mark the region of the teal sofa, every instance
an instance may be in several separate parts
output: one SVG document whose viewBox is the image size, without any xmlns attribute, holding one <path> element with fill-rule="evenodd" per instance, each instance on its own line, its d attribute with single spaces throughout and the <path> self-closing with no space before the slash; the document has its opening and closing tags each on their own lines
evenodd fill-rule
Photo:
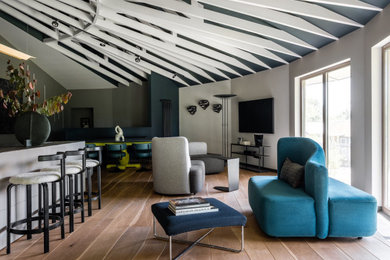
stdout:
<svg viewBox="0 0 390 260">
<path fill-rule="evenodd" d="M 278 176 L 256 176 L 249 179 L 248 193 L 250 205 L 261 229 L 268 235 L 278 237 L 317 237 L 321 239 L 328 237 L 361 237 L 373 235 L 376 231 L 377 203 L 374 197 L 358 189 L 329 177 L 325 162 L 324 150 L 313 140 L 300 137 L 287 137 L 279 139 L 277 147 L 277 158 Z M 279 179 L 280 171 L 284 161 L 287 157 L 305 167 L 305 180 L 304 187 L 295 189 L 285 182 Z"/>
</svg>

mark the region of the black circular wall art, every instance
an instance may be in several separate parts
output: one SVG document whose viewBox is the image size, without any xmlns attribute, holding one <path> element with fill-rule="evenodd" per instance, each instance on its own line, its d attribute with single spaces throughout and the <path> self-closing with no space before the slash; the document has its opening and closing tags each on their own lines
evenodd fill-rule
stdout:
<svg viewBox="0 0 390 260">
<path fill-rule="evenodd" d="M 213 104 L 213 111 L 217 113 L 219 113 L 222 109 L 222 104 Z"/>
<path fill-rule="evenodd" d="M 187 107 L 187 111 L 192 115 L 194 115 L 196 113 L 197 109 L 197 107 L 192 105 Z"/>
<path fill-rule="evenodd" d="M 207 100 L 200 100 L 198 103 L 201 108 L 203 108 L 203 110 L 206 110 L 209 105 L 209 101 Z"/>
</svg>

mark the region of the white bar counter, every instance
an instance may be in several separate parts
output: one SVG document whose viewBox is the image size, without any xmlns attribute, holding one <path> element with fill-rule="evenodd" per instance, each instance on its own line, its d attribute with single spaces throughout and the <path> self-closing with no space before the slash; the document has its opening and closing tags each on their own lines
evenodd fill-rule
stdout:
<svg viewBox="0 0 390 260">
<path fill-rule="evenodd" d="M 40 146 L 32 147 L 15 146 L 11 147 L 0 147 L 0 250 L 6 246 L 6 227 L 7 211 L 6 207 L 7 198 L 6 194 L 9 178 L 20 173 L 33 171 L 51 164 L 47 162 L 38 162 L 38 155 L 44 155 L 55 154 L 58 152 L 62 152 L 74 150 L 85 147 L 85 142 L 83 141 L 75 142 L 66 141 L 62 142 L 48 142 Z M 12 221 L 16 219 L 21 219 L 26 217 L 26 199 L 25 186 L 21 185 L 22 186 L 13 188 L 11 205 L 12 207 L 11 213 Z M 32 185 L 32 208 L 33 212 L 37 210 L 38 206 L 37 196 L 38 192 L 36 185 Z M 11 237 L 13 241 L 19 237 L 12 234 Z"/>
</svg>

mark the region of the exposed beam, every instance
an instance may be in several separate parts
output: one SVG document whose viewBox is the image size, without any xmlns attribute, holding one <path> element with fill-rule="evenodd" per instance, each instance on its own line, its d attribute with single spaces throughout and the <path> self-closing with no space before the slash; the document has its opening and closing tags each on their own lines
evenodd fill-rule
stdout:
<svg viewBox="0 0 390 260">
<path fill-rule="evenodd" d="M 89 23 L 92 23 L 93 19 L 93 17 L 89 14 L 76 8 L 70 6 L 61 2 L 54 0 L 36 0 L 46 5 L 51 6 L 51 7 L 66 13 L 78 18 Z"/>
<path fill-rule="evenodd" d="M 23 3 L 33 8 L 53 17 L 53 20 L 57 19 L 74 27 L 81 30 L 84 28 L 80 22 L 75 19 L 56 10 L 33 0 L 18 0 L 18 1 Z"/>
<path fill-rule="evenodd" d="M 87 30 L 91 34 L 112 43 L 117 46 L 128 50 L 161 65 L 161 59 L 148 54 L 144 51 L 142 51 L 128 44 L 118 37 L 114 37 L 103 32 L 96 28 L 91 28 Z M 161 56 L 158 52 L 154 54 L 156 54 L 167 60 L 176 64 L 194 73 L 207 78 L 214 80 L 210 76 L 201 69 L 187 62 L 183 62 L 175 57 L 168 58 Z M 192 77 L 191 80 L 198 82 L 197 78 Z M 178 70 L 177 73 L 181 74 Z M 174 68 L 175 72 L 177 70 Z"/>
<path fill-rule="evenodd" d="M 142 81 L 136 77 L 123 70 L 116 66 L 112 64 L 107 60 L 92 52 L 83 47 L 77 43 L 73 42 L 71 38 L 66 38 L 68 39 L 62 39 L 61 42 L 62 43 L 76 51 L 91 59 L 120 75 L 140 85 L 142 85 Z"/>
<path fill-rule="evenodd" d="M 302 47 L 308 48 L 313 50 L 317 50 L 317 48 L 290 34 L 282 30 L 272 27 L 249 21 L 232 16 L 209 10 L 189 4 L 183 2 L 172 0 L 131 0 L 131 2 L 144 3 L 153 5 L 157 7 L 161 7 L 193 17 L 199 18 L 215 22 L 220 24 L 225 25 L 242 30 L 260 35 L 266 37 L 278 40 Z"/>
<path fill-rule="evenodd" d="M 68 5 L 70 5 L 84 11 L 88 13 L 95 13 L 95 9 L 91 4 L 84 1 L 76 0 L 58 0 Z"/>
<path fill-rule="evenodd" d="M 102 36 L 102 39 L 130 52 L 161 66 L 166 68 L 179 74 L 191 80 L 200 84 L 202 83 L 196 78 L 192 75 L 186 71 L 176 66 L 158 58 L 143 51 L 124 42 L 114 38 L 106 34 L 100 34 L 99 37 Z M 78 34 L 75 38 L 81 41 L 86 42 L 91 42 L 95 40 L 89 35 L 85 33 L 81 33 L 83 34 Z M 95 34 L 93 35 L 97 36 L 99 35 Z"/>
<path fill-rule="evenodd" d="M 151 44 L 147 42 L 140 41 L 139 39 L 133 38 L 132 41 L 137 44 L 154 53 L 164 54 L 169 55 L 174 55 L 179 59 L 183 61 L 187 61 L 196 66 L 214 74 L 226 79 L 231 79 L 221 71 L 214 67 L 207 64 L 202 63 L 197 60 L 187 57 L 181 55 L 177 55 L 171 51 L 160 46 Z M 126 38 L 125 34 L 123 37 Z M 216 80 L 211 80 L 214 81 Z"/>
<path fill-rule="evenodd" d="M 143 67 L 137 67 L 136 65 L 129 62 L 125 62 L 125 61 L 122 57 L 118 57 L 109 53 L 105 52 L 102 52 L 103 54 L 110 55 L 109 59 L 110 59 L 125 67 L 126 67 L 135 73 L 143 78 L 147 79 L 147 75 L 149 75 L 151 74 L 151 70 L 149 70 Z"/>
<path fill-rule="evenodd" d="M 53 30 L 47 27 L 26 15 L 16 9 L 15 9 L 0 1 L 0 10 L 4 11 L 6 13 L 23 21 L 29 25 L 30 26 L 47 35 L 52 38 L 57 39 L 59 38 L 57 33 Z"/>
<path fill-rule="evenodd" d="M 358 27 L 362 27 L 364 26 L 348 18 L 321 6 L 303 2 L 294 0 L 239 0 L 226 0 L 236 2 L 241 4 L 245 4 L 253 6 L 258 6 L 285 12 L 308 17 L 316 18 L 322 20 L 353 26 Z"/>
<path fill-rule="evenodd" d="M 383 9 L 367 3 L 366 3 L 362 1 L 354 0 L 301 0 L 303 1 L 317 3 L 327 4 L 336 6 L 340 6 L 354 8 L 367 10 L 376 11 L 380 11 Z"/>
<path fill-rule="evenodd" d="M 179 55 L 182 56 L 199 61 L 200 62 L 229 72 L 231 71 L 237 74 L 234 70 L 224 64 L 220 62 L 206 57 L 186 50 L 161 41 L 155 39 L 122 27 L 115 24 L 106 20 L 97 19 L 96 26 L 100 27 L 107 31 L 116 33 L 120 37 L 124 36 L 131 40 L 135 39 L 144 42 L 148 43 L 154 46 L 157 46 L 164 49 Z"/>
<path fill-rule="evenodd" d="M 54 19 L 28 6 L 23 4 L 20 2 L 13 0 L 2 0 L 3 2 L 24 13 L 35 19 L 37 19 L 42 22 L 48 25 L 53 27 L 53 29 L 57 29 L 65 33 L 70 36 L 73 35 L 73 31 L 68 26 L 61 23 L 61 22 L 57 21 L 57 25 L 55 28 L 52 24 L 54 20 L 55 21 Z"/>
<path fill-rule="evenodd" d="M 220 60 L 226 63 L 253 73 L 254 72 L 251 68 L 234 58 L 217 51 L 208 48 L 193 42 L 189 41 L 166 32 L 162 30 L 146 24 L 140 23 L 132 19 L 117 14 L 115 11 L 104 8 L 102 11 L 103 14 L 108 17 L 116 23 L 141 31 L 145 34 L 154 35 L 152 36 L 157 37 L 166 42 L 170 42 L 176 45 L 182 46 L 187 49 L 195 50 L 197 52 L 209 57 Z M 207 45 L 207 40 L 201 42 Z"/>
<path fill-rule="evenodd" d="M 327 38 L 335 40 L 338 38 L 324 30 L 299 17 L 286 13 L 262 7 L 257 6 L 253 6 L 243 5 L 238 3 L 225 0 L 197 0 L 200 2 L 218 7 L 240 13 L 267 21 L 285 26 L 296 29 Z"/>
<path fill-rule="evenodd" d="M 57 50 L 63 54 L 76 61 L 79 62 L 84 65 L 99 72 L 112 79 L 129 87 L 130 83 L 130 82 L 123 78 L 118 76 L 115 74 L 101 67 L 97 64 L 86 59 L 78 55 L 63 47 L 59 46 L 57 41 L 48 41 L 50 42 L 46 42 L 47 45 Z"/>
<path fill-rule="evenodd" d="M 164 76 L 180 83 L 184 85 L 189 86 L 188 83 L 181 79 L 179 75 L 175 77 L 173 77 L 173 76 L 175 72 L 170 72 L 155 65 L 154 65 L 143 59 L 141 59 L 138 63 L 135 61 L 136 55 L 128 53 L 125 52 L 109 45 L 101 46 L 102 41 L 97 40 L 92 38 L 93 37 L 86 37 L 86 34 L 80 34 L 76 37 L 84 43 L 99 51 L 105 50 L 106 53 L 113 54 L 113 55 L 122 57 L 128 61 L 134 64 L 138 64 L 138 65 L 146 68 L 151 70 Z"/>
<path fill-rule="evenodd" d="M 220 42 L 246 50 L 255 53 L 259 49 L 264 49 L 264 48 L 296 57 L 300 57 L 299 55 L 272 41 L 263 38 L 224 28 L 210 24 L 206 24 L 183 17 L 174 15 L 161 11 L 136 4 L 131 3 L 120 0 L 105 0 L 102 4 L 112 8 L 118 12 L 142 19 L 182 35 L 186 35 L 191 38 L 192 37 L 202 36 L 216 40 Z"/>
</svg>

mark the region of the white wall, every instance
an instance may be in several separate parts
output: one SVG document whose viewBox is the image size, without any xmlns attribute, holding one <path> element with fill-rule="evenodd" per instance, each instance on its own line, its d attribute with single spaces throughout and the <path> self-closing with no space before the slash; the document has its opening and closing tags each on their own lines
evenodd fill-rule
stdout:
<svg viewBox="0 0 390 260">
<path fill-rule="evenodd" d="M 222 129 L 222 110 L 219 114 L 212 110 L 212 105 L 217 103 L 222 104 L 222 100 L 213 96 L 217 94 L 226 94 L 231 93 L 231 81 L 222 81 L 220 82 L 212 83 L 184 88 L 180 88 L 179 93 L 179 132 L 181 136 L 187 137 L 189 141 L 202 141 L 208 143 L 208 152 L 221 154 L 222 150 L 222 141 L 221 137 Z M 198 104 L 200 99 L 205 99 L 209 100 L 210 106 L 204 111 Z M 191 105 L 197 106 L 197 112 L 193 115 L 189 114 L 186 108 Z"/>
<path fill-rule="evenodd" d="M 180 89 L 179 93 L 180 115 L 180 135 L 186 136 L 191 141 L 205 141 L 208 145 L 209 152 L 214 153 L 221 153 L 221 125 L 222 115 L 212 111 L 211 106 L 215 103 L 221 103 L 220 99 L 213 97 L 214 94 L 229 93 L 235 94 L 238 96 L 231 99 L 230 110 L 231 117 L 229 121 L 229 130 L 230 136 L 229 141 L 236 142 L 237 138 L 241 137 L 254 143 L 254 133 L 239 133 L 238 128 L 238 102 L 242 101 L 265 98 L 274 97 L 275 130 L 275 134 L 264 134 L 264 145 L 269 145 L 271 148 L 266 148 L 265 153 L 271 156 L 265 159 L 265 167 L 273 169 L 277 169 L 276 150 L 277 139 L 289 135 L 289 108 L 288 83 L 288 66 L 283 66 L 270 71 L 266 71 L 235 79 L 230 81 L 226 81 L 195 86 Z M 201 109 L 197 104 L 200 99 L 208 99 L 210 102 L 210 107 L 206 110 Z M 197 105 L 197 113 L 193 116 L 188 113 L 186 109 L 187 105 Z M 257 164 L 257 160 L 248 157 L 248 162 L 252 164 Z"/>
<path fill-rule="evenodd" d="M 238 129 L 239 122 L 238 119 L 238 102 L 243 101 L 274 97 L 274 134 L 264 134 L 263 144 L 271 146 L 270 148 L 265 148 L 265 154 L 270 155 L 270 157 L 265 158 L 264 165 L 266 168 L 277 169 L 277 159 L 276 155 L 277 149 L 277 142 L 279 138 L 289 136 L 289 109 L 288 84 L 288 66 L 283 66 L 271 70 L 258 73 L 235 79 L 231 82 L 232 93 L 237 95 L 237 98 L 232 101 L 232 107 L 231 111 L 232 115 L 232 141 L 235 142 L 239 136 L 254 143 L 254 133 L 240 133 Z M 250 157 L 248 157 L 248 162 L 252 164 L 257 164 L 257 161 Z"/>
</svg>

